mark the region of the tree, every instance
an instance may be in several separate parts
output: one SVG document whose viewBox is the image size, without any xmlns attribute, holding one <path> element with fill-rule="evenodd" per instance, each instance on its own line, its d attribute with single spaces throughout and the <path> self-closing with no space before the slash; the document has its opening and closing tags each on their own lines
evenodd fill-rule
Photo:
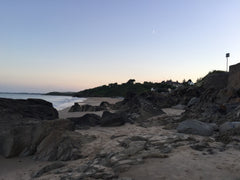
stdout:
<svg viewBox="0 0 240 180">
<path fill-rule="evenodd" d="M 129 79 L 127 83 L 128 84 L 134 84 L 135 80 L 136 79 Z"/>
</svg>

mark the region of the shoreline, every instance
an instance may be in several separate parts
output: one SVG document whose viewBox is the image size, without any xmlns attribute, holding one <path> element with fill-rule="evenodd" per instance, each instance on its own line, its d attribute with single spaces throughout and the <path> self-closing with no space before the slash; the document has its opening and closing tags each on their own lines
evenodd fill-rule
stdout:
<svg viewBox="0 0 240 180">
<path fill-rule="evenodd" d="M 86 99 L 81 102 L 76 102 L 80 105 L 85 105 L 98 106 L 102 103 L 100 102 L 107 102 L 111 104 L 114 104 L 123 100 L 123 98 L 118 98 L 100 97 L 81 97 Z M 68 112 L 71 107 L 72 106 L 65 108 L 61 110 L 58 110 L 59 115 L 59 119 L 63 119 L 71 117 L 80 117 L 88 113 L 95 114 L 101 116 L 103 112 L 104 111 L 91 112 L 85 111 L 87 112 Z"/>
<path fill-rule="evenodd" d="M 82 145 L 81 153 L 84 158 L 74 160 L 64 161 L 64 166 L 55 170 L 46 170 L 41 177 L 35 179 L 44 180 L 51 179 L 56 180 L 60 179 L 55 172 L 66 172 L 70 171 L 78 173 L 79 167 L 83 166 L 92 160 L 98 160 L 99 157 L 95 158 L 97 154 L 101 154 L 104 161 L 104 155 L 108 155 L 110 151 L 114 155 L 111 159 L 115 164 L 121 168 L 128 168 L 124 171 L 119 173 L 119 178 L 129 177 L 133 180 L 143 180 L 151 177 L 152 180 L 165 179 L 184 179 L 188 180 L 195 179 L 237 179 L 240 166 L 238 162 L 239 150 L 233 147 L 230 147 L 223 151 L 224 147 L 222 143 L 214 141 L 213 137 L 208 137 L 196 135 L 179 133 L 174 129 L 165 129 L 163 125 L 145 126 L 140 126 L 136 124 L 127 123 L 117 127 L 102 127 L 98 126 L 87 129 L 79 129 L 74 131 L 75 135 L 78 134 L 86 137 L 88 136 L 97 137 L 94 141 Z M 0 155 L 0 180 L 28 180 L 33 179 L 32 175 L 44 168 L 60 161 L 44 161 L 34 160 L 31 156 L 23 157 L 5 158 Z M 153 116 L 145 121 L 157 122 L 161 118 L 169 117 L 176 118 L 180 117 L 184 110 L 169 108 L 162 108 L 165 114 L 158 116 Z M 113 104 L 122 100 L 122 98 L 108 98 L 90 97 L 79 103 L 81 105 L 88 104 L 94 106 L 98 106 L 101 102 L 105 101 Z M 96 112 L 68 112 L 69 107 L 59 111 L 59 118 L 75 117 L 79 117 L 85 114 L 90 113 L 101 115 L 102 111 Z M 113 159 L 119 157 L 115 155 L 122 154 L 133 153 L 130 160 L 127 155 L 125 159 Z M 141 146 L 143 142 L 150 145 L 148 150 Z M 129 143 L 130 148 L 119 145 L 122 143 Z M 104 167 L 100 165 L 90 166 L 88 168 Z M 159 151 L 166 146 L 166 152 Z M 133 159 L 139 156 L 142 158 Z M 172 168 L 176 168 L 173 173 Z M 135 152 L 136 148 L 140 151 Z M 156 148 L 160 148 L 157 152 Z M 141 163 L 137 162 L 141 159 Z"/>
</svg>

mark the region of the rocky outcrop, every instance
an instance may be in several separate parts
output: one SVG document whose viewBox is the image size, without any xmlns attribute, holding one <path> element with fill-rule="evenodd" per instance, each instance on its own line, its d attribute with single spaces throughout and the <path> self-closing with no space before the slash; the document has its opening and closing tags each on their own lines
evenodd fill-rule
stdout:
<svg viewBox="0 0 240 180">
<path fill-rule="evenodd" d="M 187 105 L 189 107 L 190 107 L 199 103 L 200 101 L 200 99 L 196 97 L 192 97 L 194 98 L 191 98 Z"/>
<path fill-rule="evenodd" d="M 189 86 L 183 86 L 181 87 L 180 87 L 170 93 L 170 95 L 169 95 L 172 100 L 173 103 L 175 103 L 174 105 L 178 104 L 187 105 L 192 98 L 199 98 L 203 91 L 203 88 L 201 87 L 193 86 L 187 87 Z"/>
<path fill-rule="evenodd" d="M 44 100 L 38 99 L 34 99 L 20 100 L 10 99 L 0 98 L 0 124 L 1 126 L 4 122 L 8 124 L 17 124 L 19 123 L 24 119 L 47 120 L 51 120 L 56 119 L 58 118 L 58 114 L 57 109 L 53 108 L 52 103 L 50 103 Z"/>
<path fill-rule="evenodd" d="M 140 120 L 154 116 L 159 115 L 164 113 L 161 109 L 165 107 L 168 107 L 175 104 L 172 98 L 166 95 L 158 93 L 150 92 L 143 93 L 139 95 L 136 94 L 132 92 L 129 92 L 123 101 L 120 102 L 115 104 L 114 108 L 126 112 L 128 115 L 133 121 L 138 120 Z"/>
<path fill-rule="evenodd" d="M 236 129 L 240 129 L 240 122 L 226 122 L 222 124 L 219 129 L 220 133 L 227 133 L 225 132 L 230 131 Z"/>
<path fill-rule="evenodd" d="M 39 143 L 54 129 L 73 129 L 71 121 L 67 120 L 53 120 L 58 118 L 58 114 L 57 110 L 53 108 L 52 104 L 46 101 L 39 99 L 35 99 L 19 100 L 0 98 L 0 154 L 6 157 L 11 157 L 20 155 L 25 156 L 34 154 Z"/>
<path fill-rule="evenodd" d="M 239 90 L 240 88 L 240 63 L 230 66 L 229 71 L 228 86 L 228 88 L 232 88 L 236 90 Z"/>
<path fill-rule="evenodd" d="M 80 105 L 77 103 L 75 103 L 69 110 L 69 112 L 88 112 L 86 111 L 91 112 L 102 111 L 107 109 L 105 105 L 107 104 L 102 104 L 102 106 L 98 106 L 84 105 Z"/>
<path fill-rule="evenodd" d="M 203 84 L 202 84 L 204 89 L 212 89 L 219 90 L 224 88 L 227 87 L 228 81 L 228 76 L 229 76 L 228 72 L 220 71 L 213 71 L 203 78 Z"/>
<path fill-rule="evenodd" d="M 100 103 L 100 107 L 104 108 L 102 109 L 107 109 L 112 106 L 111 104 L 105 101 L 104 101 Z"/>
<path fill-rule="evenodd" d="M 94 152 L 95 156 L 89 156 L 83 161 L 79 161 L 78 165 L 75 160 L 71 165 L 71 161 L 68 165 L 65 161 L 65 164 L 54 163 L 43 167 L 35 173 L 34 172 L 35 177 L 41 177 L 41 179 L 51 179 L 52 176 L 59 177 L 63 179 L 89 179 L 124 180 L 129 180 L 132 178 L 120 178 L 118 175 L 130 168 L 134 165 L 142 164 L 146 159 L 153 158 L 167 158 L 172 156 L 172 152 L 176 152 L 179 150 L 177 148 L 181 146 L 191 146 L 197 150 L 201 149 L 202 153 L 206 153 L 212 147 L 209 145 L 204 145 L 201 139 L 199 140 L 195 139 L 192 135 L 186 135 L 177 133 L 165 135 L 157 134 L 159 133 L 153 134 L 152 132 L 144 131 L 132 131 L 133 125 L 132 128 L 129 128 L 129 133 L 120 135 L 119 137 L 119 133 L 111 130 L 111 128 L 103 129 L 102 133 L 100 133 L 98 138 L 100 138 L 103 146 L 98 143 L 98 148 Z M 104 140 L 103 136 L 104 137 L 115 134 L 115 132 L 118 136 L 112 138 L 108 138 Z M 158 132 L 161 132 L 160 128 Z M 96 148 L 93 145 L 92 148 Z"/>
<path fill-rule="evenodd" d="M 124 124 L 126 124 L 124 123 L 128 121 L 126 114 L 122 112 L 113 113 L 106 111 L 104 111 L 100 123 L 101 126 L 119 126 Z"/>
<path fill-rule="evenodd" d="M 181 122 L 177 128 L 177 131 L 181 133 L 192 134 L 194 134 L 204 136 L 208 136 L 212 135 L 214 131 L 215 125 L 206 123 L 196 120 L 188 120 Z"/>
<path fill-rule="evenodd" d="M 8 127 L 8 129 L 1 131 L 0 136 L 0 154 L 4 156 L 5 157 L 24 156 L 33 155 L 37 150 L 38 145 L 54 130 L 63 131 L 61 132 L 68 130 L 73 130 L 73 123 L 69 120 L 51 120 L 53 121 L 48 121 L 34 122 L 26 124 L 24 124 L 12 127 Z"/>
<path fill-rule="evenodd" d="M 69 131 L 53 130 L 47 137 L 43 139 L 39 145 L 38 144 L 37 150 L 34 156 L 35 159 L 51 161 L 62 160 L 60 161 L 74 160 L 78 159 L 82 157 L 81 152 L 81 148 L 83 143 L 88 143 L 94 140 L 96 138 L 93 136 L 81 135 L 81 134 L 77 132 Z"/>
<path fill-rule="evenodd" d="M 67 118 L 70 119 L 74 124 L 76 129 L 84 129 L 94 126 L 100 125 L 100 123 L 101 117 L 95 114 L 87 114 L 81 117 L 71 118 Z"/>
<path fill-rule="evenodd" d="M 60 168 L 65 166 L 65 164 L 61 162 L 55 162 L 49 165 L 44 166 L 44 167 L 39 170 L 32 175 L 33 178 L 37 178 L 48 172 L 53 170 L 56 169 Z"/>
</svg>

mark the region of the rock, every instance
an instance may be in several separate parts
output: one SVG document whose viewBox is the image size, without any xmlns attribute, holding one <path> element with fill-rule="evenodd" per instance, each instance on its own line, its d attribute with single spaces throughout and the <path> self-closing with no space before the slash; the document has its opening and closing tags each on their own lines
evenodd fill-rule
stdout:
<svg viewBox="0 0 240 180">
<path fill-rule="evenodd" d="M 87 114 L 81 117 L 73 118 L 67 118 L 69 119 L 76 125 L 76 129 L 80 129 L 89 127 L 96 126 L 100 124 L 100 121 L 101 117 L 95 114 Z"/>
<path fill-rule="evenodd" d="M 240 105 L 235 108 L 235 113 L 237 118 L 240 118 Z"/>
<path fill-rule="evenodd" d="M 190 107 L 200 102 L 200 99 L 196 97 L 195 97 L 191 98 L 192 99 L 188 102 L 187 106 Z"/>
<path fill-rule="evenodd" d="M 64 131 L 54 130 L 39 144 L 37 148 L 37 152 L 35 154 L 34 158 L 40 160 L 54 161 L 58 160 L 65 161 L 70 160 L 74 160 L 78 159 L 82 157 L 81 152 L 81 150 L 82 144 L 91 142 L 95 140 L 95 136 L 82 135 L 79 133 L 71 131 Z"/>
<path fill-rule="evenodd" d="M 106 109 L 104 105 L 100 106 L 93 106 L 86 104 L 88 105 L 81 105 L 81 106 L 77 103 L 75 103 L 69 110 L 69 112 L 88 112 L 86 111 L 93 112 L 106 110 Z"/>
<path fill-rule="evenodd" d="M 130 142 L 128 146 L 128 147 L 122 152 L 128 156 L 131 156 L 139 152 L 140 151 L 144 150 L 146 146 L 146 141 L 132 141 L 134 142 Z"/>
<path fill-rule="evenodd" d="M 186 106 L 181 104 L 177 104 L 179 105 L 172 106 L 171 108 L 181 110 L 185 110 Z"/>
<path fill-rule="evenodd" d="M 128 177 L 122 177 L 118 178 L 113 180 L 134 180 L 132 178 Z"/>
<path fill-rule="evenodd" d="M 239 83 L 240 75 L 240 63 L 230 66 L 229 71 L 228 86 L 230 88 L 232 88 L 238 90 L 240 89 L 240 81 Z"/>
<path fill-rule="evenodd" d="M 219 90 L 224 88 L 227 87 L 228 83 L 228 76 L 229 76 L 228 72 L 220 71 L 213 71 L 203 78 L 203 85 L 204 89 L 214 89 Z"/>
<path fill-rule="evenodd" d="M 57 110 L 53 108 L 52 104 L 46 101 L 39 99 L 35 99 L 19 100 L 0 98 L 0 154 L 6 157 L 11 157 L 20 155 L 24 156 L 27 155 L 32 155 L 35 151 L 38 144 L 44 137 L 48 135 L 49 131 L 54 127 L 58 127 L 64 124 L 61 123 L 50 126 L 56 122 L 54 119 L 58 118 L 58 114 Z M 45 120 L 52 120 L 50 121 L 43 121 Z M 67 129 L 69 127 L 63 126 Z M 71 122 L 68 120 L 69 124 Z"/>
<path fill-rule="evenodd" d="M 56 119 L 58 118 L 58 114 L 57 109 L 53 108 L 52 103 L 50 103 L 44 100 L 38 99 L 32 99 L 22 100 L 10 99 L 0 98 L 0 124 L 2 127 L 3 123 L 14 124 L 19 124 L 21 123 L 23 119 L 32 118 L 30 119 L 41 120 L 51 120 Z"/>
<path fill-rule="evenodd" d="M 202 151 L 206 149 L 207 148 L 209 148 L 209 144 L 205 142 L 199 142 L 201 143 L 197 143 L 190 146 L 191 148 L 198 151 Z"/>
<path fill-rule="evenodd" d="M 73 130 L 73 125 L 71 121 L 69 120 L 53 120 L 51 121 L 47 121 L 35 122 L 12 127 L 9 127 L 9 129 L 0 132 L 0 154 L 4 156 L 5 157 L 12 157 L 21 155 L 22 156 L 33 155 L 36 151 L 37 147 L 41 142 L 41 141 L 45 138 L 54 130 L 59 130 L 63 131 L 68 130 Z"/>
<path fill-rule="evenodd" d="M 182 122 L 178 125 L 177 130 L 178 132 L 183 133 L 190 134 L 194 134 L 204 136 L 209 136 L 213 134 L 213 129 L 212 125 L 210 125 L 206 123 L 196 120 L 186 120 Z"/>
<path fill-rule="evenodd" d="M 61 168 L 65 166 L 65 164 L 61 162 L 56 162 L 54 163 L 53 163 L 49 165 L 45 166 L 36 172 L 34 173 L 32 177 L 35 178 L 37 178 L 50 171 L 56 169 Z"/>
<path fill-rule="evenodd" d="M 104 101 L 100 103 L 100 107 L 107 110 L 111 105 L 111 104 L 105 101 Z"/>
<path fill-rule="evenodd" d="M 100 125 L 103 126 L 107 127 L 108 126 L 120 126 L 124 124 L 128 121 L 126 114 L 122 112 L 113 113 L 106 111 L 104 111 L 102 117 L 101 122 L 100 120 Z"/>
<path fill-rule="evenodd" d="M 143 159 L 152 158 L 168 158 L 169 156 L 165 154 L 164 154 L 161 152 L 152 152 L 150 151 L 148 152 L 149 151 L 145 152 L 141 154 L 140 153 L 140 157 Z"/>
<path fill-rule="evenodd" d="M 70 107 L 69 112 L 80 112 L 81 108 L 81 107 L 78 103 L 74 103 L 73 107 L 72 105 L 71 108 Z"/>
<path fill-rule="evenodd" d="M 240 128 L 240 122 L 226 122 L 222 124 L 219 129 L 220 133 L 224 133 L 231 130 L 235 129 Z"/>
<path fill-rule="evenodd" d="M 238 98 L 238 94 L 237 90 L 232 87 L 229 87 L 222 89 L 218 92 L 217 96 L 216 103 L 223 104 L 227 102 L 235 101 L 239 101 L 236 99 Z"/>
<path fill-rule="evenodd" d="M 174 104 L 180 104 L 185 105 L 192 99 L 190 98 L 196 97 L 200 97 L 200 96 L 202 92 L 202 87 L 193 86 L 187 87 L 189 86 L 185 87 L 187 86 L 181 86 L 183 87 L 179 87 L 172 92 L 171 92 L 170 96 L 176 103 Z"/>
<path fill-rule="evenodd" d="M 0 137 L 0 154 L 7 158 L 19 155 L 21 153 L 25 150 L 26 147 L 30 147 L 31 145 L 31 140 L 32 132 L 34 128 L 33 126 L 20 126 L 22 127 L 15 128 L 9 129 L 11 130 L 6 130 L 5 132 L 1 132 Z"/>
<path fill-rule="evenodd" d="M 164 114 L 164 113 L 161 109 L 164 107 L 168 107 L 173 105 L 174 103 L 172 98 L 167 96 L 160 93 L 150 92 L 143 93 L 139 95 L 138 95 L 133 92 L 128 92 L 124 100 L 115 104 L 114 109 L 120 110 L 125 112 L 130 115 L 130 119 L 135 120 L 140 120 L 148 118 L 154 116 Z"/>
</svg>

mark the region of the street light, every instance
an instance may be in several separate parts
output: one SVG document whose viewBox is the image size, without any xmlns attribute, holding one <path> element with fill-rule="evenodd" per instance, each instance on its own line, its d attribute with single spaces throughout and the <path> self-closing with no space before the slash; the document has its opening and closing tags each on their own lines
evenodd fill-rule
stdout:
<svg viewBox="0 0 240 180">
<path fill-rule="evenodd" d="M 226 53 L 226 72 L 228 72 L 228 58 L 230 57 L 230 53 Z"/>
</svg>

